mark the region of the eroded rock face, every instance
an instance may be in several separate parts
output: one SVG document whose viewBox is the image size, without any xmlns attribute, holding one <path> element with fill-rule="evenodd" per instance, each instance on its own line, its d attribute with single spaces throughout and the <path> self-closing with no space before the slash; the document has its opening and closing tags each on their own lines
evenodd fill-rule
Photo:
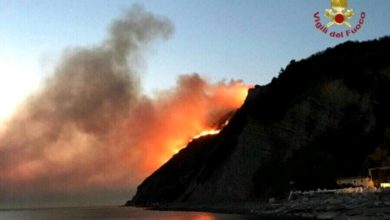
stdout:
<svg viewBox="0 0 390 220">
<path fill-rule="evenodd" d="M 383 132 L 390 124 L 390 60 L 384 57 L 390 50 L 390 37 L 379 40 L 360 43 L 348 42 L 298 62 L 292 61 L 280 75 L 269 84 L 251 89 L 245 103 L 236 113 L 220 134 L 195 140 L 149 177 L 138 188 L 137 195 L 127 204 L 150 206 L 173 203 L 180 204 L 204 204 L 209 207 L 213 204 L 264 199 L 271 197 L 284 196 L 291 188 L 306 189 L 328 188 L 335 186 L 335 178 L 345 176 L 366 175 L 365 163 L 368 155 L 378 146 L 388 148 Z"/>
</svg>

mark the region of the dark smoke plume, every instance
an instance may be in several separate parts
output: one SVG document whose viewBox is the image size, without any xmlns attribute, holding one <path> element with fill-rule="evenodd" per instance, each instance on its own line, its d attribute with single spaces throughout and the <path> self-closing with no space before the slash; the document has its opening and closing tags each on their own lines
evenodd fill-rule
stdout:
<svg viewBox="0 0 390 220">
<path fill-rule="evenodd" d="M 75 48 L 66 51 L 53 75 L 46 80 L 44 86 L 22 104 L 7 123 L 6 128 L 0 135 L 0 198 L 11 200 L 19 196 L 30 198 L 37 195 L 85 192 L 125 190 L 136 185 L 143 178 L 172 156 L 172 148 L 183 146 L 192 137 L 204 129 L 211 129 L 220 119 L 240 105 L 245 97 L 247 87 L 239 81 L 223 82 L 212 85 L 196 74 L 181 76 L 175 89 L 160 92 L 154 99 L 141 94 L 138 65 L 142 62 L 144 49 L 157 39 L 168 39 L 173 33 L 173 25 L 165 18 L 154 15 L 135 5 L 120 19 L 111 24 L 108 38 L 98 46 Z"/>
</svg>

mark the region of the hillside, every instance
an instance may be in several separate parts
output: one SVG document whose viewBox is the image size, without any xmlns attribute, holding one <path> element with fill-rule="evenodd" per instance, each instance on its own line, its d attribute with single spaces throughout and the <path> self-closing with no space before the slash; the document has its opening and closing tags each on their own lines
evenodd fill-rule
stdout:
<svg viewBox="0 0 390 220">
<path fill-rule="evenodd" d="M 347 42 L 313 55 L 309 58 L 298 61 L 292 60 L 271 83 L 251 89 L 244 104 L 234 115 L 227 126 L 217 135 L 196 139 L 150 176 L 139 186 L 136 195 L 126 205 L 147 206 L 159 206 L 169 204 L 181 204 L 189 207 L 201 204 L 205 207 L 211 207 L 215 204 L 267 200 L 271 197 L 285 197 L 291 189 L 313 189 L 335 187 L 335 178 L 362 175 L 367 175 L 367 168 L 389 164 L 387 152 L 389 148 L 390 128 L 390 60 L 387 55 L 390 50 L 390 36 L 381 39 L 365 42 Z M 380 156 L 374 154 L 381 151 Z"/>
</svg>

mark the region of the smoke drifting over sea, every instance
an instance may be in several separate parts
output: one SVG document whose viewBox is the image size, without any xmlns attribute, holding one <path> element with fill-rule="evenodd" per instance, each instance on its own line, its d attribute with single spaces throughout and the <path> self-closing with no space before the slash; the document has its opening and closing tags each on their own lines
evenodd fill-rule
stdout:
<svg viewBox="0 0 390 220">
<path fill-rule="evenodd" d="M 109 32 L 108 38 L 97 47 L 81 47 L 67 50 L 54 72 L 45 82 L 44 86 L 33 94 L 21 104 L 0 134 L 0 197 L 6 200 L 28 195 L 56 194 L 113 190 L 124 190 L 133 187 L 172 156 L 179 146 L 183 146 L 193 137 L 203 130 L 216 128 L 221 120 L 241 105 L 249 88 L 240 81 L 223 82 L 212 84 L 197 74 L 183 75 L 179 77 L 176 87 L 165 91 L 161 91 L 152 98 L 142 94 L 139 77 L 139 64 L 143 59 L 143 52 L 153 41 L 170 38 L 174 31 L 173 25 L 165 18 L 151 14 L 138 6 L 134 6 L 120 19 L 112 23 Z"/>
</svg>

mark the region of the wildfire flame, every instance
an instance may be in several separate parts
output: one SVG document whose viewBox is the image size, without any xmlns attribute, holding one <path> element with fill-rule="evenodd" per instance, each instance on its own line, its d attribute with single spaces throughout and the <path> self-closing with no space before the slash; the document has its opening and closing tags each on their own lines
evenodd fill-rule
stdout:
<svg viewBox="0 0 390 220">
<path fill-rule="evenodd" d="M 207 129 L 200 132 L 196 135 L 192 137 L 188 142 L 187 140 L 187 144 L 191 142 L 196 139 L 198 139 L 202 137 L 210 135 L 214 135 L 219 134 L 222 129 L 228 124 L 229 120 L 228 120 L 220 127 L 222 128 L 216 129 Z M 182 149 L 186 147 L 186 145 L 181 145 L 183 146 L 177 147 L 172 148 L 172 153 L 176 154 Z"/>
<path fill-rule="evenodd" d="M 223 128 L 229 124 L 229 119 L 231 118 L 228 118 L 224 123 L 217 128 L 209 128 L 206 126 L 204 126 L 203 130 L 201 130 L 196 133 L 185 140 L 184 139 L 184 142 L 186 144 L 174 145 L 167 147 L 169 148 L 168 153 L 164 154 L 165 156 L 163 157 L 159 160 L 161 164 L 162 164 L 169 160 L 172 156 L 173 155 L 179 153 L 180 150 L 184 148 L 191 142 L 196 139 L 209 135 L 214 135 L 219 134 Z M 235 100 L 233 102 L 234 109 L 240 107 L 243 103 L 248 94 L 248 90 L 253 86 L 249 85 L 239 84 L 241 85 L 236 85 L 227 93 L 232 96 L 230 96 L 231 100 Z M 179 142 L 183 142 L 183 141 L 179 141 Z M 225 93 L 223 94 L 226 94 L 226 90 Z"/>
<path fill-rule="evenodd" d="M 204 136 L 217 134 L 222 130 L 220 129 L 212 129 L 210 130 L 204 130 L 197 135 L 192 138 L 191 141 L 195 139 L 197 139 Z"/>
</svg>

